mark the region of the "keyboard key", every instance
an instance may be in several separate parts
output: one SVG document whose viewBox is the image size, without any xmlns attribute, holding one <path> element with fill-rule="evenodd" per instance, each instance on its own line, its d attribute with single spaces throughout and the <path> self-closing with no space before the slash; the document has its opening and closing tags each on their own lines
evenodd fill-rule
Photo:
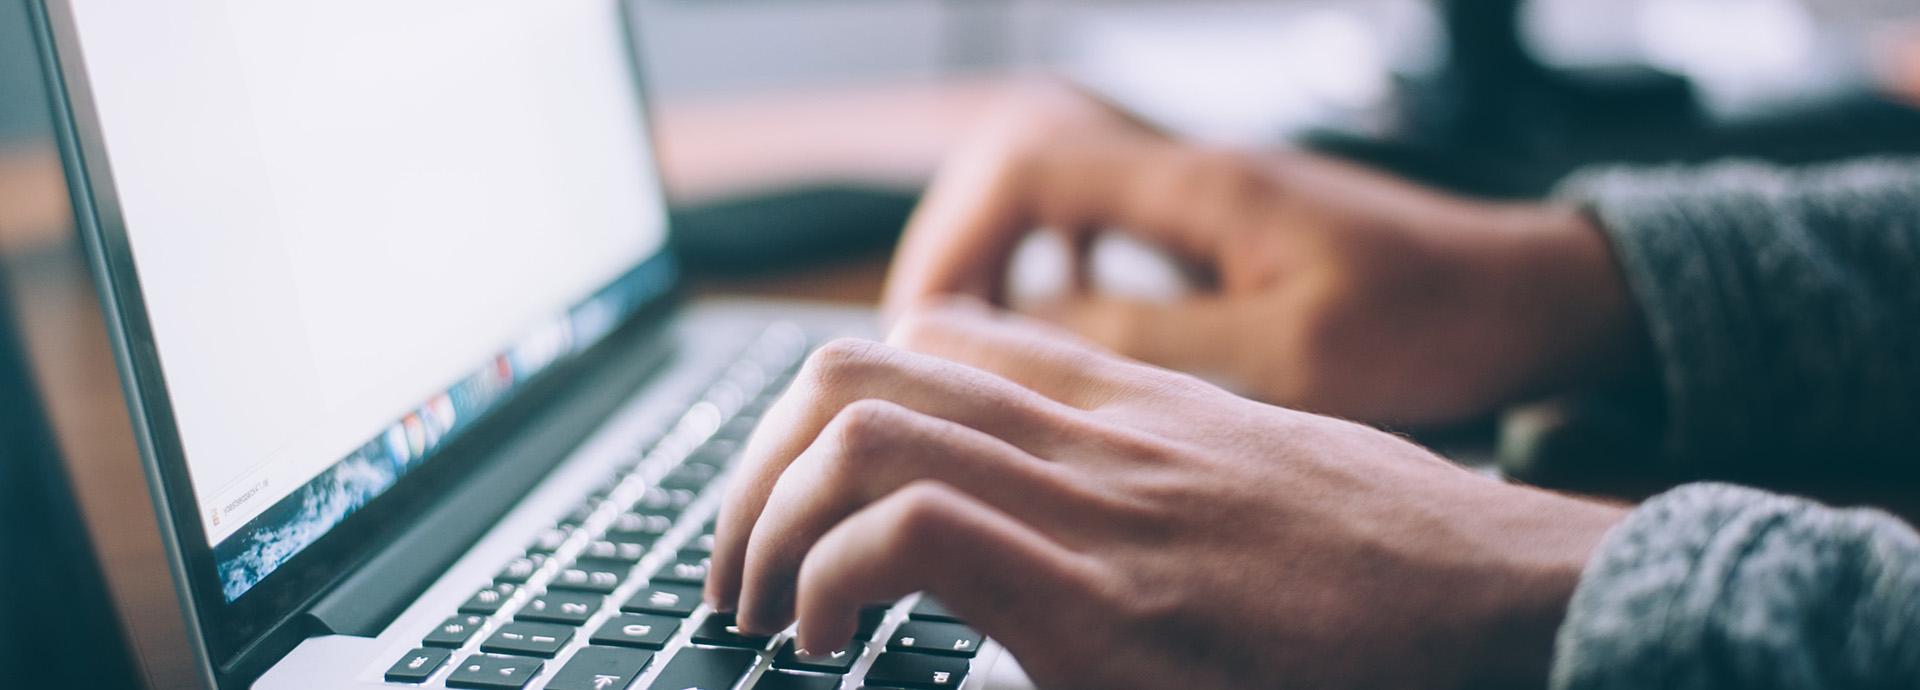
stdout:
<svg viewBox="0 0 1920 690">
<path fill-rule="evenodd" d="M 528 549 L 531 552 L 551 554 L 559 549 L 567 540 L 571 536 L 572 530 L 562 527 L 557 527 L 543 531 L 538 535 Z"/>
<path fill-rule="evenodd" d="M 909 617 L 914 620 L 921 620 L 941 622 L 963 622 L 961 618 L 950 612 L 938 601 L 930 597 L 923 595 L 910 610 Z"/>
<path fill-rule="evenodd" d="M 875 604 L 866 606 L 859 610 L 855 639 L 863 641 L 871 640 L 878 630 L 884 623 L 893 604 Z"/>
<path fill-rule="evenodd" d="M 609 527 L 604 538 L 611 541 L 640 544 L 649 546 L 673 527 L 673 518 L 667 516 L 632 512 L 620 514 Z"/>
<path fill-rule="evenodd" d="M 448 660 L 452 652 L 446 649 L 418 648 L 409 652 L 389 668 L 385 675 L 385 681 L 399 683 L 423 683 Z"/>
<path fill-rule="evenodd" d="M 865 683 L 870 687 L 887 688 L 907 688 L 919 690 L 934 690 L 959 687 L 967 675 L 970 662 L 961 659 L 897 652 L 888 652 L 880 655 L 866 673 Z"/>
<path fill-rule="evenodd" d="M 767 672 L 757 681 L 752 690 L 839 690 L 841 678 L 832 676 L 802 675 L 789 673 Z"/>
<path fill-rule="evenodd" d="M 864 651 L 864 643 L 854 640 L 844 647 L 812 656 L 800 655 L 792 639 L 782 645 L 774 660 L 774 667 L 785 670 L 806 671 L 836 674 L 846 674 Z"/>
<path fill-rule="evenodd" d="M 670 584 L 656 584 L 638 592 L 622 606 L 622 610 L 628 612 L 659 614 L 684 618 L 690 616 L 701 602 L 702 596 L 700 588 Z"/>
<path fill-rule="evenodd" d="M 467 643 L 483 626 L 486 619 L 480 615 L 456 615 L 449 618 L 430 632 L 423 640 L 422 644 L 431 647 L 458 648 Z"/>
<path fill-rule="evenodd" d="M 741 417 L 737 416 L 721 427 L 712 439 L 688 457 L 687 464 L 700 464 L 715 467 L 726 467 L 742 448 L 742 442 L 751 431 L 758 420 L 756 416 Z"/>
<path fill-rule="evenodd" d="M 517 690 L 524 687 L 541 669 L 544 663 L 539 660 L 521 657 L 475 655 L 469 656 L 458 665 L 447 679 L 447 687 L 487 690 Z"/>
<path fill-rule="evenodd" d="M 536 573 L 548 558 L 545 554 L 534 554 L 533 556 L 518 558 L 508 562 L 496 576 L 494 581 L 513 584 L 523 584 Z"/>
<path fill-rule="evenodd" d="M 709 531 L 704 533 L 697 535 L 682 548 L 682 553 L 694 553 L 702 555 L 712 555 L 717 540 L 714 534 Z"/>
<path fill-rule="evenodd" d="M 676 560 L 663 566 L 651 579 L 655 582 L 695 585 L 703 585 L 709 573 L 711 565 L 709 556 L 698 552 L 684 550 L 676 555 Z"/>
<path fill-rule="evenodd" d="M 925 621 L 907 621 L 896 628 L 888 645 L 889 650 L 967 657 L 976 656 L 983 637 L 972 629 L 960 624 Z"/>
<path fill-rule="evenodd" d="M 589 543 L 581 555 L 585 558 L 608 561 L 617 561 L 631 565 L 639 562 L 648 551 L 650 544 L 644 544 L 606 540 L 597 540 Z"/>
<path fill-rule="evenodd" d="M 458 611 L 462 613 L 484 615 L 491 615 L 497 612 L 504 604 L 518 589 L 517 585 L 510 583 L 497 583 L 477 592 L 459 607 Z"/>
<path fill-rule="evenodd" d="M 694 492 L 683 489 L 669 489 L 658 487 L 648 489 L 635 503 L 632 509 L 638 512 L 675 518 L 698 496 Z"/>
<path fill-rule="evenodd" d="M 596 511 L 600 502 L 600 495 L 597 495 L 582 505 L 578 506 L 568 513 L 559 523 L 563 528 L 576 528 L 586 523 Z"/>
<path fill-rule="evenodd" d="M 481 650 L 490 653 L 530 655 L 551 658 L 572 638 L 574 631 L 571 627 L 544 623 L 514 622 L 503 626 L 482 644 Z"/>
<path fill-rule="evenodd" d="M 624 479 L 627 473 L 616 469 L 603 477 L 590 496 L 594 499 L 603 499 L 617 489 Z M 658 441 L 657 437 L 640 444 L 644 446 L 651 446 Z M 651 437 L 655 435 L 651 433 L 642 435 Z M 640 458 L 634 458 L 635 463 Z"/>
<path fill-rule="evenodd" d="M 705 488 L 720 473 L 720 466 L 702 463 L 686 463 L 668 473 L 660 482 L 660 488 L 668 490 L 685 490 L 697 492 Z"/>
<path fill-rule="evenodd" d="M 736 649 L 713 649 L 683 648 L 671 659 L 650 687 L 654 690 L 730 690 L 759 659 L 754 652 Z"/>
<path fill-rule="evenodd" d="M 590 646 L 579 650 L 547 683 L 546 690 L 623 690 L 644 670 L 653 657 L 652 652 L 628 649 Z"/>
<path fill-rule="evenodd" d="M 616 561 L 604 561 L 593 559 L 582 559 L 572 567 L 561 570 L 549 584 L 550 589 L 560 589 L 593 592 L 603 594 L 611 593 L 623 580 L 630 568 L 628 564 Z"/>
<path fill-rule="evenodd" d="M 736 625 L 733 614 L 715 612 L 707 617 L 705 621 L 693 632 L 692 641 L 699 644 L 750 649 L 765 649 L 771 636 L 750 636 L 741 634 Z"/>
<path fill-rule="evenodd" d="M 533 598 L 516 615 L 516 620 L 523 620 L 578 625 L 584 624 L 602 605 L 604 597 L 598 594 L 575 592 L 555 591 Z"/>
<path fill-rule="evenodd" d="M 598 645 L 610 645 L 655 650 L 663 649 L 668 641 L 680 626 L 680 619 L 646 614 L 621 614 L 606 621 L 592 637 L 590 643 Z"/>
</svg>

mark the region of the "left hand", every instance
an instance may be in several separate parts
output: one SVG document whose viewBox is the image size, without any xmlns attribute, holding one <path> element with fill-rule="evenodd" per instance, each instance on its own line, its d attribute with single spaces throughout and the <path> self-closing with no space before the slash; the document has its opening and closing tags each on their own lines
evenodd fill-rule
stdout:
<svg viewBox="0 0 1920 690">
<path fill-rule="evenodd" d="M 752 439 L 723 509 L 706 597 L 722 611 L 737 607 L 743 629 L 771 633 L 796 620 L 801 648 L 836 649 L 850 637 L 859 606 L 926 590 L 1008 648 L 1043 688 L 1450 687 L 1543 684 L 1553 635 L 1588 553 L 1623 512 L 1615 507 L 1502 483 L 1461 469 L 1398 437 L 1350 423 L 1247 401 L 1193 378 L 1118 358 L 1049 329 L 1017 323 L 972 307 L 907 317 L 888 344 L 838 340 L 819 350 Z"/>
<path fill-rule="evenodd" d="M 895 312 L 958 294 L 997 301 L 1057 324 L 1128 357 L 1210 378 L 1261 401 L 1369 422 L 1405 426 L 1441 426 L 1473 419 L 1515 402 L 1607 381 L 1644 367 L 1645 331 L 1603 231 L 1577 207 L 1560 203 L 1498 203 L 1452 196 L 1351 163 L 1305 153 L 1250 153 L 1191 145 L 1142 125 L 1109 105 L 1072 89 L 1035 89 L 983 126 L 938 175 L 908 225 L 890 270 L 884 307 Z M 1203 283 L 1193 294 L 1170 302 L 1130 298 L 1098 291 L 1085 260 L 1094 237 L 1112 229 L 1173 256 Z M 1040 226 L 1059 232 L 1077 257 L 1067 293 L 1032 305 L 1012 304 L 1001 295 L 1015 245 Z"/>
</svg>

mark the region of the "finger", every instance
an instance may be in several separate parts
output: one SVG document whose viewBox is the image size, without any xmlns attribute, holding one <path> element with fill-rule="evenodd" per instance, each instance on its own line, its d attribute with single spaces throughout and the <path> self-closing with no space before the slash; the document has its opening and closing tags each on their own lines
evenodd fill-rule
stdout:
<svg viewBox="0 0 1920 690">
<path fill-rule="evenodd" d="M 1070 430 L 1070 408 L 993 374 L 952 362 L 867 341 L 841 340 L 824 345 L 811 356 L 791 388 L 770 408 L 746 448 L 721 510 L 711 571 L 706 591 L 709 602 L 718 608 L 730 609 L 739 594 L 739 576 L 749 532 L 781 472 L 810 444 L 841 409 L 860 399 L 880 399 L 992 434 L 1045 457 L 1045 448 Z"/>
<path fill-rule="evenodd" d="M 1062 610 L 1102 590 L 1099 567 L 1092 560 L 1058 545 L 1030 527 L 951 487 L 930 481 L 915 483 L 860 511 L 828 532 L 808 554 L 798 576 L 799 646 L 809 649 L 835 649 L 849 639 L 855 628 L 855 612 L 864 602 L 892 600 L 920 590 L 934 596 L 978 628 L 1013 648 L 1031 648 L 1030 639 L 1053 628 L 1049 623 L 1074 618 Z"/>
<path fill-rule="evenodd" d="M 1115 226 L 1190 260 L 1203 261 L 1214 254 L 1221 229 L 1245 217 L 1244 204 L 1265 195 L 1249 182 L 1265 179 L 1251 172 L 1259 168 L 1235 155 L 1195 149 L 1155 137 L 1114 137 L 1103 139 L 988 144 L 951 165 L 935 182 L 909 222 L 890 272 L 883 307 L 896 314 L 919 302 L 942 294 L 967 294 L 997 302 L 1010 254 L 1022 236 L 1041 225 L 1077 234 Z"/>
<path fill-rule="evenodd" d="M 1259 369 L 1257 361 L 1248 360 L 1275 356 L 1279 343 L 1255 343 L 1265 347 L 1251 348 L 1243 336 L 1249 325 L 1280 316 L 1275 314 L 1261 315 L 1259 300 L 1201 297 L 1173 302 L 1157 302 L 1098 296 L 1074 296 L 1035 307 L 1027 313 L 1119 354 L 1165 368 L 1208 376 Z"/>
<path fill-rule="evenodd" d="M 1030 522 L 1063 527 L 1082 503 L 1071 498 L 1078 491 L 1060 466 L 1035 457 L 992 435 L 883 401 L 867 400 L 848 406 L 782 474 L 752 530 L 745 561 L 738 617 L 743 628 L 766 632 L 779 631 L 792 621 L 793 583 L 805 554 L 824 533 L 859 509 L 921 478 L 943 482 Z"/>
<path fill-rule="evenodd" d="M 891 344 L 991 372 L 1052 399 L 1080 409 L 1094 409 L 1120 395 L 1136 390 L 1143 369 L 1055 325 L 1011 315 L 969 298 L 948 298 L 935 305 L 912 310 L 897 320 L 887 339 Z"/>
</svg>

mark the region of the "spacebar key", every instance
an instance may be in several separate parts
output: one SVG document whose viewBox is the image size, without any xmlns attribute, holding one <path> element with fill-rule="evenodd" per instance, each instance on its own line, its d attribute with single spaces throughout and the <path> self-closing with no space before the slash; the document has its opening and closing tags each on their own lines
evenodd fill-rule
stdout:
<svg viewBox="0 0 1920 690">
<path fill-rule="evenodd" d="M 650 686 L 653 690 L 729 690 L 740 680 L 758 659 L 758 655 L 750 650 L 685 648 L 675 655 Z"/>
</svg>

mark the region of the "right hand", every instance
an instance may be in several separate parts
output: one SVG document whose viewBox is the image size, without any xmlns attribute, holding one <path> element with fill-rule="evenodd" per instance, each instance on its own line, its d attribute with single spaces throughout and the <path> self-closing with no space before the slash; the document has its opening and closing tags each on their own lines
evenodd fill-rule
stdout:
<svg viewBox="0 0 1920 690">
<path fill-rule="evenodd" d="M 771 634 L 796 621 L 799 649 L 828 650 L 847 644 L 861 604 L 927 591 L 1010 650 L 1042 688 L 1475 688 L 1544 686 L 1555 632 L 1590 552 L 1624 510 L 1505 483 L 1450 464 L 1399 437 L 1352 423 L 1247 401 L 1189 377 L 1113 356 L 1052 328 L 964 305 L 903 317 L 889 345 L 855 341 L 831 342 L 813 355 L 787 392 L 767 412 L 739 460 L 719 520 L 705 597 L 719 610 L 736 608 L 740 627 Z"/>
<path fill-rule="evenodd" d="M 1298 152 L 1257 155 L 1185 145 L 1075 90 L 1031 88 L 1020 104 L 991 120 L 939 175 L 910 223 L 890 274 L 885 306 L 894 314 L 943 295 L 964 294 L 1007 305 L 1001 292 L 1010 255 L 1024 236 L 1040 227 L 1062 231 L 1074 247 L 1111 228 L 1158 246 L 1211 281 L 1200 295 L 1169 304 L 1121 299 L 1080 290 L 1058 301 L 1025 308 L 1124 355 L 1202 375 L 1263 401 L 1378 423 L 1429 425 L 1461 421 L 1524 397 L 1608 375 L 1633 360 L 1641 342 L 1638 320 L 1603 236 L 1576 208 L 1486 203 L 1444 195 L 1355 165 Z"/>
</svg>

